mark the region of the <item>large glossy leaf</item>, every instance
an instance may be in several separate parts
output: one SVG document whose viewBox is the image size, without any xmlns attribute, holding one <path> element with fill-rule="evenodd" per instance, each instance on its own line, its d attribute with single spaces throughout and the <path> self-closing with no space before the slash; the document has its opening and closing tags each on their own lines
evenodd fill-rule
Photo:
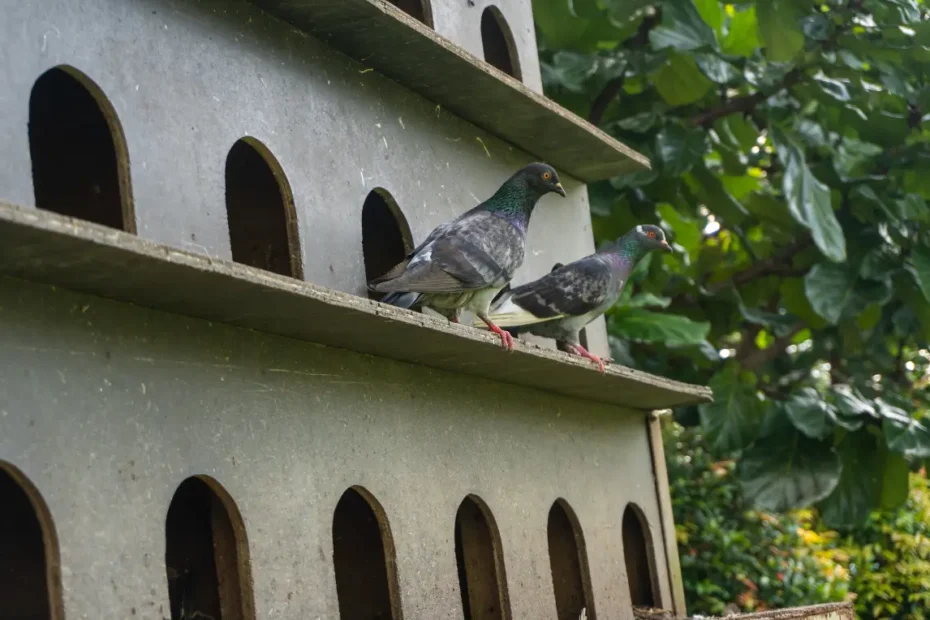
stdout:
<svg viewBox="0 0 930 620">
<path fill-rule="evenodd" d="M 813 309 L 822 317 L 832 324 L 837 324 L 844 311 L 854 298 L 857 274 L 846 265 L 824 262 L 816 265 L 807 275 L 804 280 L 805 293 Z"/>
<path fill-rule="evenodd" d="M 810 387 L 805 387 L 791 396 L 784 404 L 785 412 L 795 428 L 809 437 L 817 439 L 823 438 L 832 434 L 834 425 L 836 421 L 836 414 L 834 409 L 817 391 Z"/>
<path fill-rule="evenodd" d="M 901 415 L 895 416 L 884 415 L 882 427 L 889 449 L 909 458 L 930 458 L 930 430 L 918 421 L 909 418 L 902 410 Z"/>
<path fill-rule="evenodd" d="M 550 68 L 553 76 L 563 87 L 575 92 L 584 92 L 586 81 L 597 72 L 597 57 L 593 55 L 570 51 L 559 51 L 554 54 Z"/>
<path fill-rule="evenodd" d="M 714 31 L 702 18 L 695 5 L 693 0 L 666 0 L 662 6 L 662 16 L 661 23 L 649 32 L 649 38 L 653 49 L 658 50 L 670 48 L 680 52 L 691 51 L 705 47 L 711 47 L 716 46 L 716 36 Z"/>
<path fill-rule="evenodd" d="M 738 69 L 726 61 L 710 53 L 699 53 L 693 56 L 699 68 L 709 79 L 718 84 L 728 84 L 734 82 L 742 76 Z"/>
<path fill-rule="evenodd" d="M 816 245 L 827 258 L 835 262 L 840 262 L 846 260 L 846 244 L 844 234 L 833 210 L 829 188 L 815 177 L 805 161 L 803 151 L 790 141 L 782 131 L 773 127 L 772 136 L 785 169 L 783 177 L 783 191 L 788 201 L 789 209 L 794 219 L 809 229 Z"/>
<path fill-rule="evenodd" d="M 631 296 L 625 303 L 625 307 L 634 308 L 650 307 L 661 308 L 666 308 L 671 303 L 671 299 L 667 297 L 660 297 L 648 292 L 642 292 Z"/>
<path fill-rule="evenodd" d="M 705 167 L 704 162 L 699 162 L 690 173 L 698 184 L 696 191 L 701 198 L 711 211 L 729 225 L 739 225 L 749 213 L 744 206 L 727 191 L 719 177 Z"/>
<path fill-rule="evenodd" d="M 828 496 L 838 483 L 842 467 L 839 459 L 830 442 L 812 439 L 791 428 L 759 439 L 741 457 L 737 469 L 745 497 L 760 509 L 775 512 L 782 512 L 810 505 Z"/>
<path fill-rule="evenodd" d="M 891 503 L 900 495 L 902 481 L 906 494 L 907 484 L 907 468 L 901 468 L 902 459 L 899 455 L 890 454 L 882 437 L 866 430 L 845 435 L 839 447 L 839 453 L 842 464 L 842 471 L 838 484 L 831 494 L 818 505 L 821 515 L 828 526 L 839 529 L 847 529 L 863 524 L 871 512 L 882 507 L 883 501 Z"/>
<path fill-rule="evenodd" d="M 836 150 L 833 160 L 834 167 L 841 180 L 848 181 L 862 177 L 869 173 L 874 165 L 874 158 L 884 152 L 878 145 L 854 139 L 846 138 Z"/>
<path fill-rule="evenodd" d="M 916 245 L 912 250 L 910 260 L 908 267 L 914 276 L 925 298 L 930 302 L 930 249 L 922 245 Z"/>
<path fill-rule="evenodd" d="M 770 61 L 783 62 L 791 61 L 804 48 L 804 35 L 801 29 L 799 12 L 790 0 L 764 0 L 756 4 L 759 37 L 765 45 L 765 54 Z"/>
<path fill-rule="evenodd" d="M 654 83 L 660 95 L 667 104 L 674 106 L 686 105 L 701 99 L 714 84 L 703 75 L 691 57 L 675 54 L 671 54 L 667 61 L 655 74 L 653 78 Z"/>
<path fill-rule="evenodd" d="M 722 43 L 724 53 L 748 57 L 752 55 L 755 50 L 761 47 L 757 34 L 757 22 L 755 5 L 754 4 L 742 10 L 737 10 L 731 18 L 728 31 Z"/>
<path fill-rule="evenodd" d="M 660 343 L 670 347 L 696 345 L 706 339 L 710 327 L 709 323 L 693 321 L 687 317 L 651 311 L 640 308 L 622 308 L 610 315 L 609 330 L 612 335 L 631 340 Z"/>
<path fill-rule="evenodd" d="M 741 303 L 738 306 L 740 314 L 749 322 L 771 328 L 776 336 L 783 336 L 789 333 L 797 325 L 799 320 L 796 316 L 789 314 L 779 314 L 765 311 L 755 308 L 750 308 Z"/>
<path fill-rule="evenodd" d="M 705 149 L 705 132 L 701 129 L 689 129 L 677 124 L 669 124 L 658 133 L 656 140 L 656 152 L 663 164 L 664 171 L 667 176 L 676 177 L 688 172 L 703 156 Z"/>
<path fill-rule="evenodd" d="M 714 449 L 721 452 L 729 452 L 742 449 L 750 445 L 758 436 L 765 410 L 753 387 L 743 382 L 735 365 L 716 373 L 711 379 L 708 386 L 713 390 L 714 402 L 700 405 L 699 410 L 702 425 L 707 440 Z"/>
<path fill-rule="evenodd" d="M 814 76 L 814 80 L 821 89 L 823 93 L 836 100 L 844 102 L 850 100 L 850 96 L 846 85 L 843 81 L 831 78 L 825 75 L 822 72 Z"/>
</svg>

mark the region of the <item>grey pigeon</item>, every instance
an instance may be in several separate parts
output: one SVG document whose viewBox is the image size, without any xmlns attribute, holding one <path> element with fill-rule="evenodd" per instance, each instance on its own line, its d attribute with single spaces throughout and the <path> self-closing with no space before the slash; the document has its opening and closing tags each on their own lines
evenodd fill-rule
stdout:
<svg viewBox="0 0 930 620">
<path fill-rule="evenodd" d="M 399 264 L 384 275 L 371 281 L 369 288 L 375 291 L 389 293 L 382 301 L 405 307 L 429 307 L 457 323 L 460 310 L 471 310 L 492 331 L 500 336 L 502 345 L 512 351 L 513 341 L 511 334 L 502 330 L 488 318 L 488 309 L 493 298 L 511 279 L 524 260 L 526 233 L 531 214 L 540 198 L 551 192 L 566 196 L 555 169 L 546 164 L 534 163 L 522 168 L 512 176 L 488 199 L 450 222 L 440 225 Z"/>
<path fill-rule="evenodd" d="M 604 372 L 604 361 L 587 351 L 580 343 L 580 332 L 586 325 L 609 309 L 617 300 L 637 263 L 649 252 L 655 250 L 672 251 L 662 229 L 652 225 L 639 225 L 618 239 L 615 245 L 606 250 L 587 256 L 567 265 L 556 264 L 550 273 L 532 282 L 514 288 L 498 297 L 490 309 L 490 320 L 513 334 L 529 333 L 555 339 L 559 349 L 592 360 Z"/>
</svg>

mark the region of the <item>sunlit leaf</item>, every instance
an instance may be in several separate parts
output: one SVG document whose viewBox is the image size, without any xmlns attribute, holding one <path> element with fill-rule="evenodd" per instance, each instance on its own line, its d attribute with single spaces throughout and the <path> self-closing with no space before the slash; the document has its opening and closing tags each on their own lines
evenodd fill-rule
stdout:
<svg viewBox="0 0 930 620">
<path fill-rule="evenodd" d="M 750 445 L 759 436 L 764 409 L 752 386 L 743 383 L 735 367 L 729 367 L 714 375 L 708 383 L 714 394 L 714 402 L 700 405 L 699 410 L 703 429 L 708 440 L 715 449 L 724 452 L 742 449 Z"/>
<path fill-rule="evenodd" d="M 666 103 L 675 107 L 692 103 L 702 98 L 714 84 L 707 79 L 699 69 L 693 59 L 687 56 L 672 54 L 667 61 L 655 74 L 653 78 L 654 83 L 660 95 Z"/>
<path fill-rule="evenodd" d="M 653 49 L 658 50 L 670 48 L 680 52 L 690 51 L 706 47 L 716 46 L 716 36 L 713 29 L 703 20 L 695 5 L 693 0 L 666 0 L 662 6 L 662 16 L 661 23 L 649 32 L 649 39 Z"/>
<path fill-rule="evenodd" d="M 771 61 L 782 62 L 791 61 L 804 47 L 804 36 L 800 26 L 800 15 L 794 3 L 789 0 L 766 0 L 756 4 L 759 37 L 764 44 L 766 57 Z"/>
<path fill-rule="evenodd" d="M 687 317 L 659 312 L 654 312 L 640 308 L 621 308 L 610 315 L 609 330 L 612 335 L 631 340 L 659 343 L 669 347 L 696 345 L 706 339 L 710 327 L 710 323 L 693 321 Z"/>
</svg>

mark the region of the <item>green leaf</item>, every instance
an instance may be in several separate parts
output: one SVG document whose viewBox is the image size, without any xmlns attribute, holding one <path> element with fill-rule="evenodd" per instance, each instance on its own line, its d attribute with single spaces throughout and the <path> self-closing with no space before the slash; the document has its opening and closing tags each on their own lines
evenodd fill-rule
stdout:
<svg viewBox="0 0 930 620">
<path fill-rule="evenodd" d="M 843 102 L 850 100 L 850 95 L 844 82 L 828 77 L 821 72 L 814 76 L 814 80 L 820 87 L 823 92 L 834 99 Z"/>
<path fill-rule="evenodd" d="M 818 263 L 804 278 L 804 289 L 812 307 L 817 313 L 831 324 L 836 325 L 839 321 L 842 314 L 853 298 L 856 281 L 856 274 L 846 264 Z"/>
<path fill-rule="evenodd" d="M 900 218 L 906 221 L 911 221 L 926 222 L 930 221 L 930 209 L 924 199 L 920 194 L 907 194 L 904 199 L 896 201 Z"/>
<path fill-rule="evenodd" d="M 839 262 L 846 260 L 846 245 L 843 231 L 833 211 L 829 188 L 816 178 L 806 164 L 803 153 L 799 148 L 789 141 L 782 131 L 773 126 L 772 136 L 785 169 L 783 177 L 783 191 L 788 200 L 789 210 L 796 221 L 809 229 L 818 248 L 830 261 Z"/>
<path fill-rule="evenodd" d="M 758 436 L 764 413 L 763 405 L 756 395 L 754 388 L 742 382 L 736 366 L 731 366 L 713 375 L 708 385 L 713 391 L 714 402 L 701 404 L 699 408 L 701 423 L 708 441 L 715 450 L 723 453 L 742 449 L 751 444 Z"/>
<path fill-rule="evenodd" d="M 922 245 L 916 245 L 912 250 L 908 266 L 908 270 L 912 273 L 916 280 L 920 289 L 927 301 L 930 301 L 930 249 Z"/>
<path fill-rule="evenodd" d="M 839 459 L 829 442 L 817 441 L 791 429 L 762 438 L 744 453 L 737 466 L 738 475 L 746 498 L 759 509 L 774 512 L 786 512 L 793 509 L 807 506 L 821 500 L 830 494 L 838 483 L 842 467 Z"/>
<path fill-rule="evenodd" d="M 704 21 L 694 4 L 693 0 L 666 0 L 662 6 L 662 16 L 661 23 L 649 32 L 649 39 L 653 49 L 658 50 L 670 48 L 680 52 L 691 51 L 707 46 L 712 47 L 716 46 L 716 36 L 713 29 Z"/>
<path fill-rule="evenodd" d="M 803 278 L 784 278 L 779 287 L 779 292 L 781 296 L 781 304 L 788 312 L 797 316 L 813 329 L 821 329 L 828 324 L 813 308 L 805 292 L 805 283 Z"/>
<path fill-rule="evenodd" d="M 831 387 L 832 394 L 836 412 L 836 421 L 839 426 L 851 431 L 857 430 L 869 419 L 874 419 L 878 417 L 875 407 L 856 390 L 845 384 L 836 384 Z"/>
<path fill-rule="evenodd" d="M 834 167 L 841 180 L 847 182 L 865 176 L 871 169 L 873 165 L 873 158 L 883 153 L 882 147 L 874 144 L 849 138 L 845 138 L 836 150 L 833 160 Z"/>
<path fill-rule="evenodd" d="M 641 113 L 622 119 L 616 121 L 612 124 L 623 130 L 639 133 L 643 133 L 652 128 L 659 116 L 657 110 L 653 109 L 646 112 Z"/>
<path fill-rule="evenodd" d="M 663 170 L 666 176 L 677 177 L 689 171 L 703 155 L 705 150 L 705 132 L 701 129 L 687 129 L 680 125 L 670 123 L 658 133 L 656 140 L 656 151 L 663 164 Z"/>
<path fill-rule="evenodd" d="M 660 203 L 656 208 L 656 212 L 662 220 L 671 229 L 673 242 L 681 246 L 693 257 L 697 255 L 700 249 L 702 240 L 702 229 L 697 221 L 681 214 L 670 203 Z"/>
<path fill-rule="evenodd" d="M 667 297 L 660 297 L 648 292 L 641 292 L 629 298 L 624 306 L 629 308 L 652 307 L 665 308 L 669 306 L 671 302 L 671 298 Z"/>
<path fill-rule="evenodd" d="M 764 44 L 766 57 L 771 61 L 778 62 L 790 62 L 803 49 L 805 39 L 799 23 L 800 13 L 790 0 L 763 0 L 756 5 L 758 18 L 757 24 L 759 37 Z"/>
<path fill-rule="evenodd" d="M 756 308 L 748 308 L 743 303 L 739 303 L 738 308 L 740 313 L 748 322 L 772 328 L 775 335 L 780 337 L 786 335 L 792 331 L 798 322 L 798 318 L 790 314 L 780 314 L 771 312 L 767 312 Z"/>
<path fill-rule="evenodd" d="M 702 161 L 691 170 L 691 174 L 700 186 L 697 192 L 704 203 L 715 215 L 719 216 L 729 225 L 739 225 L 748 214 L 747 209 L 725 189 L 720 178 L 706 168 Z"/>
<path fill-rule="evenodd" d="M 731 18 L 728 31 L 722 43 L 722 49 L 727 54 L 748 57 L 752 56 L 756 49 L 761 47 L 757 34 L 757 21 L 755 4 L 748 8 L 736 11 Z"/>
<path fill-rule="evenodd" d="M 550 67 L 553 77 L 564 87 L 574 92 L 585 92 L 585 82 L 597 72 L 598 56 L 570 51 L 560 50 L 554 54 Z"/>
<path fill-rule="evenodd" d="M 895 510 L 905 503 L 909 494 L 909 464 L 903 456 L 888 452 L 883 473 L 882 492 L 878 502 L 881 510 Z"/>
<path fill-rule="evenodd" d="M 653 312 L 639 308 L 621 308 L 610 315 L 609 330 L 612 335 L 631 340 L 660 343 L 668 347 L 674 347 L 696 345 L 705 340 L 711 325 L 705 322 L 696 322 L 683 316 Z"/>
<path fill-rule="evenodd" d="M 728 84 L 742 77 L 742 75 L 733 65 L 710 53 L 696 53 L 693 56 L 699 68 L 709 79 L 718 84 Z"/>
<path fill-rule="evenodd" d="M 839 453 L 842 464 L 842 471 L 838 484 L 830 495 L 818 505 L 821 515 L 829 527 L 843 529 L 850 528 L 864 523 L 872 511 L 880 507 L 885 475 L 885 470 L 888 459 L 888 450 L 880 438 L 867 431 L 860 431 L 845 436 L 840 446 Z"/>
<path fill-rule="evenodd" d="M 818 392 L 810 387 L 805 387 L 791 396 L 784 404 L 785 411 L 795 428 L 809 437 L 817 439 L 823 438 L 833 433 L 833 426 L 836 420 L 835 412 L 830 404 L 826 402 Z"/>
<path fill-rule="evenodd" d="M 721 36 L 723 27 L 726 17 L 722 4 L 717 0 L 694 0 L 695 7 L 703 21 L 709 25 L 714 31 L 718 37 Z"/>
<path fill-rule="evenodd" d="M 664 65 L 654 74 L 653 81 L 660 95 L 667 104 L 674 106 L 687 105 L 701 99 L 713 85 L 698 68 L 693 59 L 687 56 L 671 54 Z"/>
<path fill-rule="evenodd" d="M 883 418 L 882 428 L 889 449 L 908 458 L 930 458 L 930 432 L 924 425 L 908 416 L 903 410 L 885 404 L 879 407 L 879 411 Z M 892 415 L 891 409 L 897 410 Z"/>
</svg>

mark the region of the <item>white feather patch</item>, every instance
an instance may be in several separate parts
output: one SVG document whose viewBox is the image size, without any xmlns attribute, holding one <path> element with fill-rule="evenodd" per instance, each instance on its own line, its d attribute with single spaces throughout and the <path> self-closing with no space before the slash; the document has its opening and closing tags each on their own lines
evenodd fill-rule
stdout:
<svg viewBox="0 0 930 620">
<path fill-rule="evenodd" d="M 517 304 L 513 302 L 512 298 L 508 298 L 493 310 L 489 317 L 494 323 L 500 327 L 512 327 L 521 326 L 539 323 L 561 318 L 562 315 L 541 318 L 534 315 Z M 478 318 L 475 325 L 484 324 Z"/>
</svg>

